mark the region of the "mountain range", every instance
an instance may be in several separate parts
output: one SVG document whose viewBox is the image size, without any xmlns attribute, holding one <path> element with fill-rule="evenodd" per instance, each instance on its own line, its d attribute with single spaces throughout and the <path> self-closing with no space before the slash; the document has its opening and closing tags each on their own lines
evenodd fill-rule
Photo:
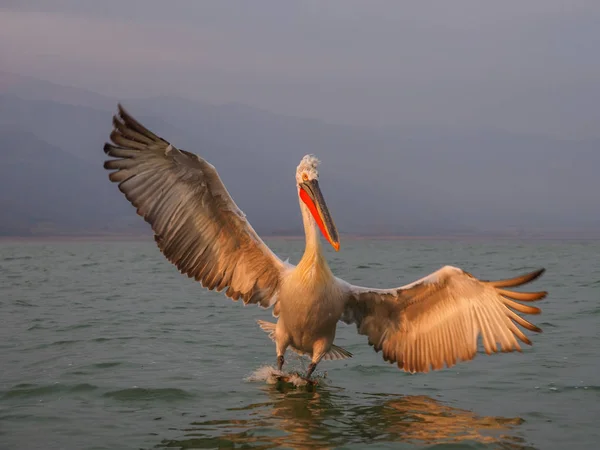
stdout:
<svg viewBox="0 0 600 450">
<path fill-rule="evenodd" d="M 600 230 L 599 188 L 600 142 L 596 140 L 563 140 L 543 136 L 511 134 L 498 129 L 456 133 L 422 129 L 403 132 L 336 125 L 312 119 L 286 116 L 240 104 L 215 105 L 161 94 L 150 98 L 115 99 L 77 88 L 61 86 L 38 79 L 0 72 L 0 235 L 63 235 L 149 232 L 146 226 L 108 177 L 102 166 L 105 157 L 102 148 L 112 130 L 111 118 L 119 101 L 137 119 L 177 147 L 199 154 L 214 165 L 234 199 L 260 234 L 298 234 L 302 231 L 295 187 L 294 170 L 304 154 L 313 153 L 322 161 L 320 168 L 321 187 L 335 221 L 341 233 L 401 235 L 536 233 L 560 230 Z"/>
</svg>

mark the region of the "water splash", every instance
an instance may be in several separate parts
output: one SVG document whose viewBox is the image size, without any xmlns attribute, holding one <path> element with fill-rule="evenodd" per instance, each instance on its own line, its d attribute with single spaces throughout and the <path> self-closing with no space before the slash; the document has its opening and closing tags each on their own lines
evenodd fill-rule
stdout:
<svg viewBox="0 0 600 450">
<path fill-rule="evenodd" d="M 302 374 L 296 371 L 281 371 L 270 365 L 265 365 L 260 367 L 250 374 L 245 380 L 249 382 L 266 382 L 267 384 L 288 383 L 293 385 L 296 387 L 303 387 L 308 385 L 321 384 L 325 378 L 325 374 L 316 374 L 311 377 L 312 383 L 305 378 Z"/>
</svg>

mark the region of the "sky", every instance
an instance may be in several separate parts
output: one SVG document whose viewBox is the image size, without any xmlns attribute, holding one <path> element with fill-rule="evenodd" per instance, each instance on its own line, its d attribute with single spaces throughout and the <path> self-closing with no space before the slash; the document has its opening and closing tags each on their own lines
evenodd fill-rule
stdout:
<svg viewBox="0 0 600 450">
<path fill-rule="evenodd" d="M 542 0 L 490 2 L 472 1 L 296 1 L 178 1 L 0 0 L 0 69 L 118 97 L 174 95 L 216 103 L 241 103 L 283 114 L 322 119 L 331 123 L 408 130 L 445 130 L 454 132 L 496 130 L 577 140 L 600 138 L 600 59 L 597 54 L 600 41 L 600 1 Z"/>
</svg>

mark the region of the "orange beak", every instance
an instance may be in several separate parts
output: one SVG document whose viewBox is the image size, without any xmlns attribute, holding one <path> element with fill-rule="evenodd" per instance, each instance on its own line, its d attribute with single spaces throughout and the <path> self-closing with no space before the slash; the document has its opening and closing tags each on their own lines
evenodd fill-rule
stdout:
<svg viewBox="0 0 600 450">
<path fill-rule="evenodd" d="M 340 245 L 337 229 L 331 217 L 321 191 L 317 180 L 310 180 L 300 184 L 299 194 L 302 201 L 309 209 L 321 232 L 336 251 L 339 251 Z"/>
</svg>

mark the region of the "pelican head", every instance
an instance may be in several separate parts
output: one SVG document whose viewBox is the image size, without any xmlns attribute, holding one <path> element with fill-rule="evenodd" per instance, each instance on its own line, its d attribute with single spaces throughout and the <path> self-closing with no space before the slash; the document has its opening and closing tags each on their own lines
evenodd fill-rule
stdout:
<svg viewBox="0 0 600 450">
<path fill-rule="evenodd" d="M 297 167 L 296 178 L 298 189 L 299 197 L 310 213 L 324 236 L 337 252 L 340 248 L 338 233 L 320 189 L 318 181 L 318 172 L 317 167 L 320 162 L 314 155 L 305 155 Z"/>
</svg>

